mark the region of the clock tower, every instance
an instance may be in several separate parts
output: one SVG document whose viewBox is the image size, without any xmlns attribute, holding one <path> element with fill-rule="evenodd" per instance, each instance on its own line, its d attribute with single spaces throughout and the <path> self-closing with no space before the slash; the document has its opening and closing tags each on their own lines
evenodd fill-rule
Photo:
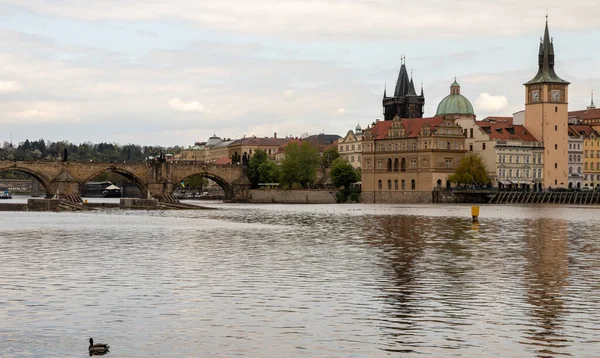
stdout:
<svg viewBox="0 0 600 358">
<path fill-rule="evenodd" d="M 535 136 L 537 140 L 543 142 L 544 147 L 543 166 L 543 184 L 545 188 L 568 187 L 568 82 L 557 76 L 554 69 L 554 53 L 553 42 L 549 35 L 547 18 L 544 36 L 539 46 L 538 61 L 539 68 L 536 76 L 525 84 L 526 92 L 525 127 Z"/>
</svg>

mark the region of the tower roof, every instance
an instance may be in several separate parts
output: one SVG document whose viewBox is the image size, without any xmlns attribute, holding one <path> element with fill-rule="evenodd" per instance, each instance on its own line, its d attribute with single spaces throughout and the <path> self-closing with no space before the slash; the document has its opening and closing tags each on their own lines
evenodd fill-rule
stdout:
<svg viewBox="0 0 600 358">
<path fill-rule="evenodd" d="M 591 96 L 591 103 L 589 107 L 588 105 L 588 109 L 596 109 L 596 107 L 594 103 L 594 100 L 593 91 L 592 89 Z"/>
<path fill-rule="evenodd" d="M 451 93 L 442 100 L 437 107 L 436 116 L 453 114 L 464 115 L 474 115 L 474 111 L 471 102 L 464 96 L 460 94 L 460 86 L 455 80 L 451 86 Z"/>
<path fill-rule="evenodd" d="M 406 96 L 409 92 L 409 79 L 405 63 L 402 63 L 399 74 L 394 93 L 394 97 L 401 97 Z"/>
<path fill-rule="evenodd" d="M 409 85 L 409 92 L 406 94 L 409 96 L 416 96 L 417 94 L 414 85 L 413 79 L 411 77 Z"/>
<path fill-rule="evenodd" d="M 557 83 L 570 84 L 566 81 L 557 76 L 554 70 L 554 49 L 552 40 L 549 35 L 548 24 L 547 19 L 543 39 L 540 44 L 538 56 L 538 63 L 539 67 L 538 72 L 535 77 L 526 83 L 524 84 L 545 83 Z"/>
</svg>

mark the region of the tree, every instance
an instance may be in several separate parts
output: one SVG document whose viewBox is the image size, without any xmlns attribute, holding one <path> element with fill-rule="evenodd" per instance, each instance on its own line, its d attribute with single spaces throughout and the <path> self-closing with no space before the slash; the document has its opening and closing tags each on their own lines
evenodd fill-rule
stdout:
<svg viewBox="0 0 600 358">
<path fill-rule="evenodd" d="M 256 149 L 253 156 L 250 159 L 248 166 L 248 178 L 254 188 L 257 188 L 260 181 L 259 167 L 268 160 L 267 154 L 264 150 L 260 149 Z"/>
<path fill-rule="evenodd" d="M 346 190 L 350 184 L 357 182 L 360 179 L 356 171 L 351 164 L 344 159 L 340 158 L 334 160 L 331 166 L 331 178 L 333 183 L 336 188 L 344 187 Z"/>
<path fill-rule="evenodd" d="M 295 183 L 299 183 L 302 187 L 307 188 L 316 180 L 316 170 L 320 162 L 320 156 L 317 148 L 307 142 L 304 142 L 300 145 L 293 143 L 288 144 L 285 148 L 285 159 L 282 161 L 280 183 L 291 186 Z"/>
<path fill-rule="evenodd" d="M 475 153 L 471 153 L 464 156 L 461 160 L 454 174 L 449 177 L 449 180 L 454 183 L 472 185 L 484 185 L 490 183 L 490 180 L 483 160 L 479 154 Z"/>
<path fill-rule="evenodd" d="M 322 167 L 329 168 L 332 164 L 332 162 L 340 157 L 340 155 L 336 146 L 332 146 L 324 151 L 321 160 L 321 165 Z"/>
<path fill-rule="evenodd" d="M 261 164 L 258 168 L 259 176 L 259 183 L 279 183 L 279 169 L 273 161 L 267 160 Z"/>
</svg>

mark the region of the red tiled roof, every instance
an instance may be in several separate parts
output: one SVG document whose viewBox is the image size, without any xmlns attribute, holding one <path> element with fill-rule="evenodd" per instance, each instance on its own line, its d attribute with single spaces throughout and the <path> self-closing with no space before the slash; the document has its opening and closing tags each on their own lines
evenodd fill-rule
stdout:
<svg viewBox="0 0 600 358">
<path fill-rule="evenodd" d="M 498 123 L 507 123 L 512 125 L 513 123 L 513 117 L 506 117 L 494 116 L 490 116 L 485 118 L 481 121 L 487 122 Z"/>
<path fill-rule="evenodd" d="M 474 122 L 486 133 L 490 135 L 490 139 L 501 140 L 513 140 L 534 141 L 538 140 L 522 125 L 512 125 L 512 116 L 510 122 L 504 122 L 496 123 L 483 120 Z"/>
<path fill-rule="evenodd" d="M 214 164 L 220 165 L 231 164 L 231 159 L 227 157 L 218 157 L 214 162 Z"/>
<path fill-rule="evenodd" d="M 600 108 L 595 108 L 597 109 L 588 109 L 584 110 L 572 111 L 568 112 L 569 117 L 574 117 L 581 120 L 598 119 L 600 119 Z"/>
<path fill-rule="evenodd" d="M 430 125 L 432 129 L 441 124 L 443 120 L 443 116 L 435 116 L 437 117 L 419 118 L 401 119 L 401 123 L 405 130 L 408 138 L 416 138 L 419 134 L 426 123 Z M 386 138 L 389 130 L 391 128 L 393 121 L 379 121 L 370 129 L 374 139 L 378 140 Z"/>
</svg>

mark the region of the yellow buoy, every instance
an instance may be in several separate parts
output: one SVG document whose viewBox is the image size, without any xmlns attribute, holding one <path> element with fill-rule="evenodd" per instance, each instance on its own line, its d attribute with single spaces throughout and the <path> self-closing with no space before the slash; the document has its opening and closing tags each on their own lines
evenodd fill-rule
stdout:
<svg viewBox="0 0 600 358">
<path fill-rule="evenodd" d="M 474 222 L 478 222 L 479 210 L 480 209 L 479 206 L 472 206 L 471 209 L 472 221 Z"/>
<path fill-rule="evenodd" d="M 88 200 L 84 200 L 84 203 L 87 204 L 88 202 Z"/>
</svg>

